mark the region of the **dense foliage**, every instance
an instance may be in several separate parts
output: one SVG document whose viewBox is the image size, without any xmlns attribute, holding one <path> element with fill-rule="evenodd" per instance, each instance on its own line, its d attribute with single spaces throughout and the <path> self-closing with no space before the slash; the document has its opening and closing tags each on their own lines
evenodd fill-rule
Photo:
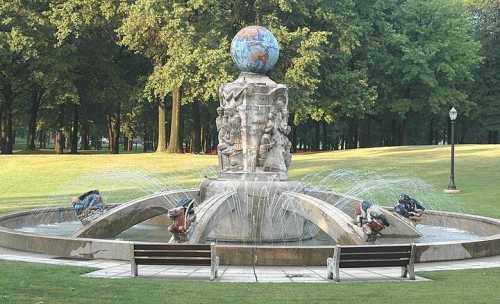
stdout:
<svg viewBox="0 0 500 304">
<path fill-rule="evenodd" d="M 294 149 L 309 150 L 325 150 L 375 146 L 442 143 L 448 141 L 449 127 L 448 110 L 454 105 L 459 111 L 457 130 L 459 142 L 495 143 L 499 140 L 500 120 L 500 3 L 496 0 L 238 0 L 134 0 L 2 0 L 0 4 L 0 148 L 4 155 L 16 150 L 54 149 L 59 153 L 102 148 L 103 143 L 114 153 L 140 145 L 143 151 L 212 152 L 217 143 L 215 120 L 219 86 L 236 78 L 238 73 L 231 62 L 229 51 L 230 40 L 242 27 L 255 24 L 267 26 L 280 42 L 281 52 L 277 67 L 269 74 L 275 81 L 287 84 L 290 90 L 291 136 Z"/>
</svg>

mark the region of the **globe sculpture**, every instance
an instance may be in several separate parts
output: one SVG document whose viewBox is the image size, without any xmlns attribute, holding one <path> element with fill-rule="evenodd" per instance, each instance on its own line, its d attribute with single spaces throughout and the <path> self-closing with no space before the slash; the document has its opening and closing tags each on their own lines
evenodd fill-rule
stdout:
<svg viewBox="0 0 500 304">
<path fill-rule="evenodd" d="M 270 71 L 276 63 L 279 57 L 279 46 L 277 41 L 273 34 L 267 29 L 261 26 L 249 26 L 240 30 L 233 39 L 231 45 L 231 57 L 240 71 L 264 74 Z"/>
</svg>

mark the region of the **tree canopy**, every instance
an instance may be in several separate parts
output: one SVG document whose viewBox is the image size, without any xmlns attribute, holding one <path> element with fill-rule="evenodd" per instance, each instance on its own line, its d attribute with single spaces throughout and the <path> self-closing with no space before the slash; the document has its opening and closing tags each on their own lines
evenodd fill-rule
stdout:
<svg viewBox="0 0 500 304">
<path fill-rule="evenodd" d="M 114 154 L 140 144 L 143 151 L 211 152 L 218 142 L 214 123 L 220 85 L 235 79 L 238 73 L 231 60 L 229 52 L 231 40 L 241 28 L 251 25 L 264 25 L 275 35 L 280 45 L 280 59 L 269 77 L 289 87 L 292 148 L 304 150 L 355 148 L 382 145 L 433 144 L 448 142 L 449 132 L 448 110 L 454 105 L 459 111 L 458 142 L 498 142 L 500 126 L 500 44 L 500 4 L 495 0 L 303 0 L 194 0 L 190 1 L 140 0 L 129 1 L 107 0 L 5 0 L 0 3 L 0 146 L 2 153 L 10 154 L 15 149 L 54 149 L 59 153 L 101 148 L 104 143 Z"/>
</svg>

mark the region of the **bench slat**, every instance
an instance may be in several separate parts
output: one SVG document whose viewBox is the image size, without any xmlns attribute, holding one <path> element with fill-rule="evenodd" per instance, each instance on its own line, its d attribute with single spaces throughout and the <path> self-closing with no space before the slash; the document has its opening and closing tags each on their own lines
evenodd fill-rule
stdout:
<svg viewBox="0 0 500 304">
<path fill-rule="evenodd" d="M 209 258 L 211 255 L 210 251 L 177 251 L 157 250 L 149 250 L 145 251 L 135 251 L 134 254 L 135 257 L 205 257 Z"/>
<path fill-rule="evenodd" d="M 375 252 L 379 253 L 384 252 L 406 252 L 410 253 L 411 251 L 411 246 L 363 246 L 349 247 L 345 247 L 341 246 L 341 253 L 358 253 Z"/>
<path fill-rule="evenodd" d="M 409 264 L 409 259 L 403 259 L 399 260 L 358 260 L 354 261 L 346 260 L 348 261 L 342 260 L 341 259 L 339 264 L 340 268 L 349 268 L 372 267 L 382 267 L 401 266 L 405 266 Z"/>
<path fill-rule="evenodd" d="M 383 253 L 376 252 L 360 253 L 350 253 L 344 254 L 341 250 L 340 259 L 343 260 L 356 260 L 377 259 L 397 259 L 404 258 L 408 259 L 410 257 L 410 253 L 408 252 L 397 252 L 393 253 L 389 252 Z"/>
<path fill-rule="evenodd" d="M 183 265 L 188 266 L 192 265 L 201 266 L 207 266 L 211 265 L 211 260 L 209 259 L 204 258 L 192 259 L 194 258 L 187 259 L 183 259 L 167 258 L 169 259 L 161 258 L 135 258 L 135 263 L 138 265 Z"/>
<path fill-rule="evenodd" d="M 210 251 L 210 245 L 189 245 L 169 244 L 134 244 L 134 250 L 205 250 Z"/>
</svg>

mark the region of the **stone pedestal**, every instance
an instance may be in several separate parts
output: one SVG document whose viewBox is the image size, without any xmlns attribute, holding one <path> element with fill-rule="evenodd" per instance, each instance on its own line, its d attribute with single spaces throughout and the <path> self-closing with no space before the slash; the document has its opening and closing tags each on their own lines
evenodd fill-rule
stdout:
<svg viewBox="0 0 500 304">
<path fill-rule="evenodd" d="M 286 135 L 291 131 L 288 125 L 288 95 L 286 86 L 275 82 L 265 75 L 247 72 L 242 72 L 234 82 L 223 85 L 219 90 L 220 106 L 217 110 L 218 114 L 216 121 L 218 136 L 219 175 L 218 179 L 204 181 L 200 188 L 201 200 L 206 201 L 211 197 L 226 192 L 236 192 L 236 201 L 227 204 L 232 210 L 218 223 L 216 228 L 210 233 L 209 238 L 226 241 L 253 242 L 269 242 L 299 240 L 313 237 L 317 232 L 314 225 L 302 217 L 292 213 L 282 207 L 287 202 L 280 197 L 283 192 L 304 192 L 304 185 L 299 182 L 287 182 L 287 172 L 291 159 L 290 149 L 291 144 Z"/>
<path fill-rule="evenodd" d="M 266 180 L 270 179 L 277 180 L 287 180 L 287 172 L 291 159 L 290 149 L 291 145 L 286 135 L 291 131 L 288 125 L 288 100 L 287 87 L 282 84 L 277 84 L 266 75 L 244 72 L 234 82 L 223 85 L 219 91 L 220 106 L 217 110 L 218 114 L 216 121 L 219 142 L 218 147 L 220 177 L 243 180 Z"/>
</svg>

